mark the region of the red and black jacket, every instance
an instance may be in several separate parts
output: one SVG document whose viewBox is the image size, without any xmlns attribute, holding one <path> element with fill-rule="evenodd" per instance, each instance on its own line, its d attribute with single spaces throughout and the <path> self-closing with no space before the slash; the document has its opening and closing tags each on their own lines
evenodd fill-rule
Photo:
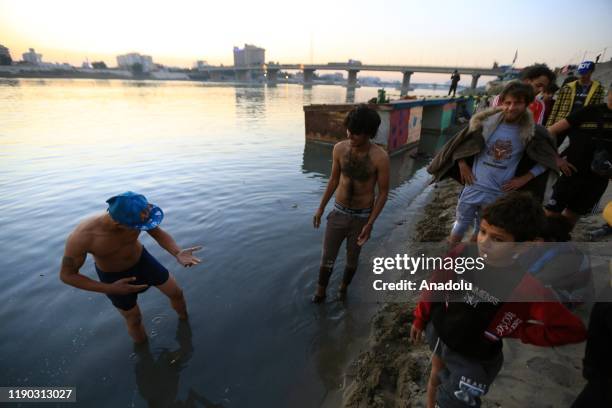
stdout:
<svg viewBox="0 0 612 408">
<path fill-rule="evenodd" d="M 509 299 L 541 299 L 541 301 L 521 301 L 503 302 L 497 310 L 480 335 L 489 341 L 497 342 L 505 337 L 518 338 L 525 343 L 541 346 L 556 346 L 565 344 L 583 342 L 586 338 L 586 330 L 583 322 L 560 303 L 556 299 L 553 293 L 527 272 L 512 291 Z M 414 319 L 413 324 L 422 331 L 431 318 L 432 304 L 443 308 L 442 313 L 449 308 L 448 304 L 436 302 L 437 295 L 429 291 L 423 291 L 419 302 L 414 312 Z M 457 275 L 451 270 L 444 270 L 435 272 L 432 281 L 439 282 L 456 281 Z M 465 247 L 460 244 L 446 256 L 455 257 L 462 253 Z"/>
</svg>

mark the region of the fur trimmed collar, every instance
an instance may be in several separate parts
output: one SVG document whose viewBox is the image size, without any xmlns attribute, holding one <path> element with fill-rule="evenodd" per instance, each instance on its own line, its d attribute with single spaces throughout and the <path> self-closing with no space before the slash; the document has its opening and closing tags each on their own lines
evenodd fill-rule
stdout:
<svg viewBox="0 0 612 408">
<path fill-rule="evenodd" d="M 501 107 L 495 107 L 486 110 L 475 115 L 471 119 L 469 125 L 469 132 L 481 130 L 485 142 L 503 121 L 503 113 Z M 524 114 L 520 117 L 518 122 L 521 141 L 522 141 L 525 146 L 533 137 L 535 132 L 535 124 L 532 113 L 528 107 Z"/>
</svg>

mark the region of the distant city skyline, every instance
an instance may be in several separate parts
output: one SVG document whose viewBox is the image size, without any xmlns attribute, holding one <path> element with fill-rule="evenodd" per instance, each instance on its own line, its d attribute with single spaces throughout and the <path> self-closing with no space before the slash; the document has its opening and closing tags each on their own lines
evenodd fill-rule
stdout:
<svg viewBox="0 0 612 408">
<path fill-rule="evenodd" d="M 109 66 L 116 66 L 117 55 L 135 52 L 152 56 L 154 62 L 169 66 L 190 67 L 200 59 L 214 65 L 233 65 L 233 47 L 249 43 L 266 49 L 266 60 L 284 63 L 323 63 L 356 59 L 366 64 L 469 66 L 490 67 L 496 60 L 500 65 L 510 64 L 518 49 L 517 66 L 523 66 L 543 61 L 553 67 L 579 62 L 585 54 L 592 60 L 601 52 L 607 62 L 612 56 L 612 2 L 605 0 L 586 1 L 579 5 L 572 1 L 542 1 L 534 5 L 525 0 L 511 2 L 471 1 L 469 8 L 458 2 L 434 1 L 415 3 L 397 0 L 381 1 L 326 2 L 318 0 L 296 4 L 278 1 L 256 3 L 239 1 L 214 4 L 183 0 L 159 7 L 156 2 L 107 0 L 104 5 L 70 0 L 57 0 L 51 3 L 28 0 L 0 0 L 0 43 L 9 48 L 14 61 L 30 48 L 35 48 L 47 62 L 66 62 L 79 67 L 83 61 L 104 61 Z"/>
</svg>

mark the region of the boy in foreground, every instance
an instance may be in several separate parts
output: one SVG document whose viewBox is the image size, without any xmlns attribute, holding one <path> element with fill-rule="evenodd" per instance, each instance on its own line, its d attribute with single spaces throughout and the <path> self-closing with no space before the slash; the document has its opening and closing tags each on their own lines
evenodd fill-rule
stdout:
<svg viewBox="0 0 612 408">
<path fill-rule="evenodd" d="M 439 299 L 431 292 L 423 292 L 416 309 L 410 335 L 413 342 L 419 341 L 424 330 L 428 342 L 433 352 L 431 373 L 427 389 L 427 403 L 429 408 L 477 407 L 481 406 L 481 397 L 487 393 L 503 364 L 502 341 L 504 337 L 518 338 L 525 343 L 548 347 L 583 341 L 586 337 L 586 331 L 582 321 L 554 299 L 550 291 L 522 269 L 516 259 L 525 249 L 523 243 L 535 240 L 540 234 L 544 217 L 543 209 L 529 194 L 514 192 L 500 198 L 484 209 L 477 240 L 477 253 L 471 254 L 467 246 L 461 245 L 454 248 L 448 256 L 478 256 L 483 258 L 487 268 L 472 274 L 457 275 L 451 270 L 434 273 L 434 281 L 470 279 L 474 282 L 470 290 L 447 292 Z"/>
</svg>

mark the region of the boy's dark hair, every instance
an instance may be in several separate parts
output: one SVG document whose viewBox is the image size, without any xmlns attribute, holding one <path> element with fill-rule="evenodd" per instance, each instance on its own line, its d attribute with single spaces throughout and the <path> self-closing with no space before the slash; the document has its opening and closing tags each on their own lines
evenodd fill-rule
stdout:
<svg viewBox="0 0 612 408">
<path fill-rule="evenodd" d="M 373 109 L 364 104 L 360 104 L 348 113 L 344 121 L 344 126 L 353 134 L 360 135 L 367 135 L 371 139 L 375 137 L 381 121 L 379 114 Z"/>
<path fill-rule="evenodd" d="M 543 228 L 543 232 L 541 235 L 544 240 L 548 242 L 567 242 L 571 240 L 571 234 L 572 226 L 569 220 L 564 216 L 560 214 L 550 214 L 545 216 Z"/>
<path fill-rule="evenodd" d="M 511 192 L 496 200 L 495 202 L 484 208 L 482 218 L 487 221 L 490 225 L 500 228 L 504 230 L 513 236 L 515 242 L 521 242 L 534 240 L 542 235 L 543 227 L 545 216 L 542 207 L 529 192 Z"/>
<path fill-rule="evenodd" d="M 549 94 L 553 94 L 553 95 L 560 89 L 558 85 L 554 82 L 552 82 L 545 88 L 545 92 Z"/>
<path fill-rule="evenodd" d="M 523 69 L 520 76 L 521 80 L 532 80 L 537 78 L 541 76 L 545 76 L 549 79 L 550 83 L 556 82 L 556 75 L 546 64 L 542 64 L 536 63 Z"/>
<path fill-rule="evenodd" d="M 512 81 L 505 86 L 502 91 L 499 98 L 500 103 L 504 103 L 503 102 L 506 96 L 512 96 L 516 98 L 523 99 L 527 105 L 533 102 L 535 97 L 533 87 L 530 85 L 523 83 L 519 81 Z"/>
</svg>

